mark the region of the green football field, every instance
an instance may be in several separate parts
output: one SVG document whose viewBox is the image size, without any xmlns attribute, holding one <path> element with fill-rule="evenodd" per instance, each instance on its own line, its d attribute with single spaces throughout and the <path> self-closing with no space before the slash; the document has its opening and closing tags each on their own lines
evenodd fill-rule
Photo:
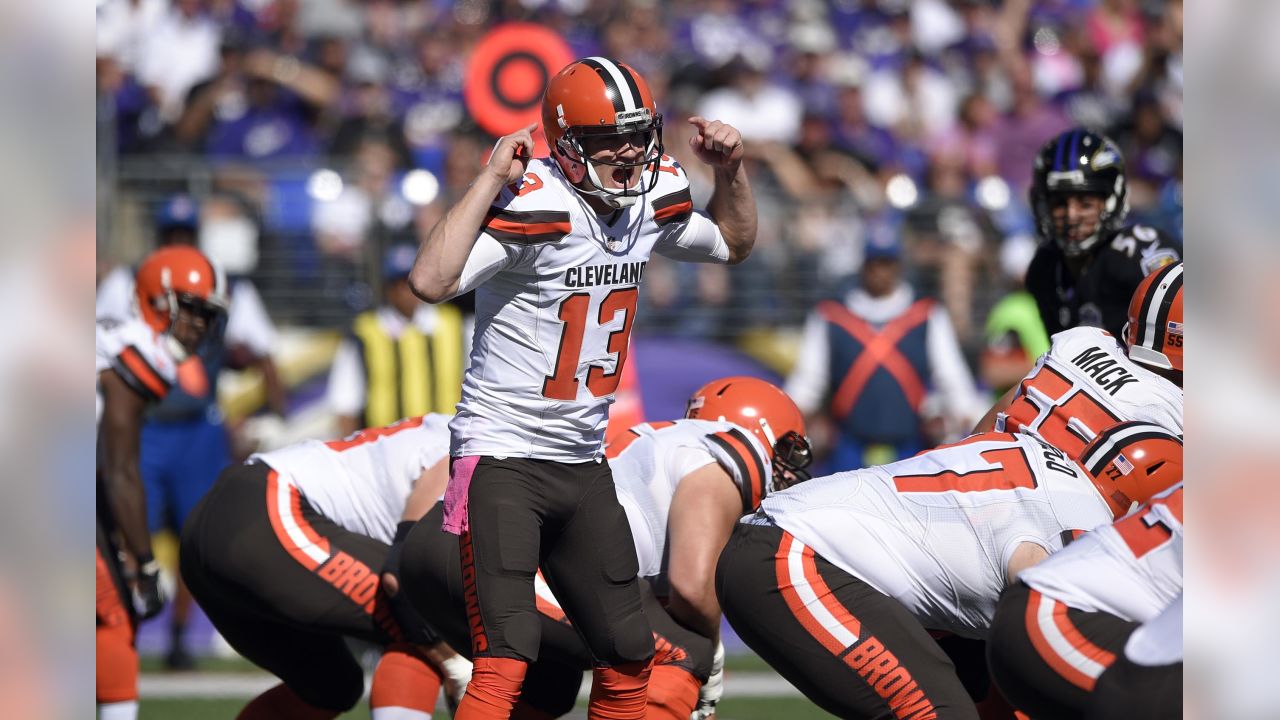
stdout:
<svg viewBox="0 0 1280 720">
<path fill-rule="evenodd" d="M 835 717 L 820 710 L 802 698 L 760 698 L 738 699 L 727 698 L 720 704 L 717 716 L 718 720 L 776 720 L 780 718 L 799 720 L 815 720 Z M 143 700 L 140 705 L 139 720 L 230 720 L 243 706 L 247 699 L 169 699 Z M 370 717 L 366 706 L 340 717 L 351 720 L 366 720 Z M 568 717 L 585 718 L 585 704 L 579 704 L 579 712 Z"/>
<path fill-rule="evenodd" d="M 255 692 L 247 691 L 241 695 L 227 692 L 227 686 L 234 687 L 237 680 L 261 685 L 270 678 L 243 660 L 205 660 L 199 672 L 174 674 L 161 672 L 156 659 L 143 659 L 144 678 L 139 720 L 231 720 Z M 788 686 L 765 664 L 754 656 L 730 657 L 727 662 L 726 697 L 718 707 L 717 720 L 770 720 L 780 718 L 799 720 L 820 720 L 834 717 L 819 709 Z M 199 689 L 201 679 L 220 684 L 215 697 L 201 697 Z M 368 720 L 367 704 L 363 702 L 354 710 L 341 717 L 348 720 Z M 580 699 L 577 710 L 567 718 L 586 718 L 586 701 Z M 732 697 L 735 686 L 749 690 L 750 697 Z M 448 718 L 441 705 L 437 717 Z M 769 688 L 775 689 L 776 695 L 768 695 Z"/>
</svg>

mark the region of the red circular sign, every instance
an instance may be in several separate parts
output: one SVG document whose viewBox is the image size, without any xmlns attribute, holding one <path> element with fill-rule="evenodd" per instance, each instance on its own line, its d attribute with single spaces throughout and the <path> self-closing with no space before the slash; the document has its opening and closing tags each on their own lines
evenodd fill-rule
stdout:
<svg viewBox="0 0 1280 720">
<path fill-rule="evenodd" d="M 468 111 L 478 126 L 492 135 L 502 136 L 541 120 L 541 103 L 548 80 L 574 59 L 572 50 L 559 34 L 543 26 L 530 23 L 511 23 L 499 26 L 485 35 L 477 45 L 469 60 L 465 75 L 464 100 Z M 534 132 L 535 155 L 544 156 L 548 154 L 545 138 L 541 132 Z"/>
</svg>

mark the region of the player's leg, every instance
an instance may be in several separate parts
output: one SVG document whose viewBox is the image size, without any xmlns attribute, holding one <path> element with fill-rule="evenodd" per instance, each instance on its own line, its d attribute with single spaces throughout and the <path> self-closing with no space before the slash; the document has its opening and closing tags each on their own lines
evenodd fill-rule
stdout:
<svg viewBox="0 0 1280 720">
<path fill-rule="evenodd" d="M 220 632 L 240 653 L 278 676 L 304 703 L 324 710 L 345 711 L 363 693 L 363 674 L 341 638 L 349 636 L 384 645 L 403 638 L 380 590 L 379 573 L 389 547 L 371 538 L 351 533 L 315 512 L 289 483 L 262 465 L 230 467 L 209 494 L 193 511 L 184 531 L 181 549 L 181 570 L 193 593 Z M 439 684 L 437 675 L 434 687 L 425 684 L 412 709 L 430 712 L 434 707 Z M 280 691 L 260 700 L 270 706 L 291 700 L 290 694 Z M 280 649 L 281 644 L 303 645 L 307 653 Z"/>
<path fill-rule="evenodd" d="M 1183 716 L 1183 648 L 1184 601 L 1180 595 L 1160 614 L 1144 623 L 1131 634 L 1114 662 L 1098 679 L 1084 715 L 1089 720 L 1113 720 L 1136 717 L 1170 720 Z"/>
<path fill-rule="evenodd" d="M 471 657 L 470 633 L 464 599 L 458 537 L 442 530 L 443 503 L 437 503 L 415 526 L 406 540 L 401 561 L 401 586 L 417 610 L 432 626 L 442 639 L 463 655 Z M 529 666 L 513 718 L 529 718 L 558 717 L 570 711 L 575 703 L 583 672 L 591 668 L 590 653 L 555 601 L 539 590 L 536 598 L 542 626 L 538 660 Z"/>
<path fill-rule="evenodd" d="M 647 693 L 647 720 L 687 720 L 698 704 L 700 690 L 710 675 L 715 652 L 715 642 L 679 624 L 660 603 L 647 583 L 641 582 L 641 591 L 644 610 L 653 630 L 655 646 L 655 655 Z"/>
<path fill-rule="evenodd" d="M 1148 720 L 1176 720 L 1183 717 L 1183 662 L 1154 666 L 1140 664 L 1125 656 L 1121 656 L 1100 675 L 1082 716 L 1088 720 L 1129 720 L 1133 718 Z"/>
<path fill-rule="evenodd" d="M 897 717 L 977 718 L 974 707 L 948 658 L 923 628 L 900 604 L 831 564 L 779 528 L 768 526 L 738 525 L 722 554 L 717 569 L 717 593 L 726 618 L 746 643 L 812 701 L 837 716 L 887 719 Z"/>
<path fill-rule="evenodd" d="M 566 715 L 574 709 L 585 669 L 577 665 L 568 665 L 543 657 L 529 666 L 519 700 L 511 716 L 511 720 L 548 720 Z"/>
<path fill-rule="evenodd" d="M 557 498 L 578 498 L 571 513 L 557 518 L 559 535 L 548 542 L 543 565 L 547 580 L 566 613 L 589 647 L 595 660 L 589 718 L 642 718 L 654 648 L 652 631 L 642 609 L 637 573 L 638 566 L 628 521 L 616 496 L 612 476 L 606 462 L 590 462 L 571 465 L 560 464 L 553 477 L 546 477 L 547 491 Z"/>
<path fill-rule="evenodd" d="M 138 658 L 134 642 L 133 620 L 126 606 L 119 575 L 102 549 L 103 536 L 99 528 L 99 546 L 96 552 L 96 699 L 101 720 L 132 720 L 137 716 L 138 698 Z"/>
<path fill-rule="evenodd" d="M 399 576 L 401 591 L 406 593 L 413 606 L 439 636 L 456 651 L 470 659 L 471 655 L 470 627 L 468 623 L 464 598 L 458 536 L 442 530 L 443 503 L 439 502 L 415 525 L 406 539 L 402 551 Z"/>
<path fill-rule="evenodd" d="M 153 538 L 169 528 L 177 535 L 181 527 L 176 523 L 177 491 L 182 481 L 179 469 L 182 463 L 182 452 L 193 448 L 186 423 L 154 420 L 145 423 L 141 431 L 139 450 L 139 469 L 144 488 L 147 506 L 148 528 Z M 166 667 L 172 670 L 186 670 L 194 667 L 193 659 L 182 644 L 183 631 L 190 604 L 189 594 L 184 592 L 182 580 L 179 576 L 176 580 L 177 591 L 169 601 L 170 643 L 164 659 Z M 206 472 L 218 473 L 225 465 L 224 461 Z"/>
<path fill-rule="evenodd" d="M 529 663 L 538 658 L 542 622 L 534 601 L 534 576 L 538 566 L 542 524 L 544 489 L 534 461 L 483 457 L 475 462 L 468 488 L 468 529 L 458 538 L 464 604 L 467 614 L 474 667 L 472 677 L 456 716 L 457 720 L 484 720 L 509 717 L 517 701 Z M 453 471 L 466 466 L 455 459 Z"/>
<path fill-rule="evenodd" d="M 1105 613 L 1087 613 L 1068 607 L 1018 582 L 1002 594 L 988 639 L 988 661 L 992 675 L 1003 694 L 1014 707 L 1039 719 L 1076 718 L 1082 713 L 1098 677 L 1114 660 L 1137 625 Z"/>
<path fill-rule="evenodd" d="M 471 656 L 470 634 L 464 600 L 458 537 L 442 530 L 443 503 L 437 503 L 415 526 L 406 540 L 401 560 L 401 586 L 417 610 L 446 642 L 463 655 Z M 567 623 L 560 623 L 557 617 L 544 611 L 542 603 L 537 603 L 543 619 L 538 661 L 529 665 L 517 705 L 511 716 L 514 720 L 540 720 L 559 717 L 571 711 L 575 703 L 583 674 L 590 666 L 590 656 L 578 635 Z"/>
<path fill-rule="evenodd" d="M 443 682 L 443 676 L 422 653 L 418 646 L 407 643 L 392 643 L 385 648 L 373 675 L 370 700 L 371 720 L 430 720 Z"/>
</svg>

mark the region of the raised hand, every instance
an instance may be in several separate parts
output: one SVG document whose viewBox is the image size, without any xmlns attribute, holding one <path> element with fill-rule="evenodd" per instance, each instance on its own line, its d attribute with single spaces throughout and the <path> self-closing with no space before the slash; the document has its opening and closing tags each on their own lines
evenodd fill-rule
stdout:
<svg viewBox="0 0 1280 720">
<path fill-rule="evenodd" d="M 740 132 L 732 126 L 719 121 L 713 121 L 697 116 L 689 118 L 689 123 L 695 126 L 696 131 L 690 140 L 690 146 L 700 161 L 718 169 L 736 170 L 740 164 L 744 155 L 744 146 Z"/>
<path fill-rule="evenodd" d="M 533 131 L 539 126 L 535 123 L 503 137 L 498 140 L 490 156 L 486 170 L 504 185 L 514 183 L 522 177 L 534 150 Z"/>
</svg>

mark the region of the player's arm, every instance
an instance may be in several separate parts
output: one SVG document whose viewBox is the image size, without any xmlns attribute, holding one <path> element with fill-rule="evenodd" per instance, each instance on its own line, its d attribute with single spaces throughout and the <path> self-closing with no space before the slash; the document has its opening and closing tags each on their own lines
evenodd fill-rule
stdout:
<svg viewBox="0 0 1280 720">
<path fill-rule="evenodd" d="M 424 516 L 444 493 L 449 478 L 449 457 L 447 455 L 430 467 L 423 469 L 419 477 L 415 482 L 408 498 L 401 516 L 401 522 L 411 521 L 415 522 Z"/>
<path fill-rule="evenodd" d="M 1022 571 L 1037 564 L 1047 558 L 1049 554 L 1045 548 L 1036 543 L 1023 541 L 1019 544 L 1011 555 L 1006 567 L 1006 584 L 1012 583 Z"/>
<path fill-rule="evenodd" d="M 111 368 L 98 375 L 104 398 L 100 435 L 103 451 L 103 478 L 116 528 L 122 536 L 125 548 L 136 562 L 136 574 L 132 581 L 134 597 L 139 618 L 145 620 L 158 614 L 164 606 L 164 597 L 159 582 L 159 566 L 153 556 L 147 524 L 145 496 L 139 469 L 139 451 L 141 427 L 146 398 L 134 390 Z"/>
<path fill-rule="evenodd" d="M 534 147 L 531 133 L 537 125 L 532 125 L 499 139 L 488 163 L 462 197 L 431 230 L 421 244 L 409 277 L 410 285 L 417 296 L 430 303 L 442 302 L 458 294 L 462 277 L 492 203 L 504 186 L 515 182 L 522 177 Z"/>
<path fill-rule="evenodd" d="M 738 130 L 729 124 L 693 116 L 689 121 L 697 129 L 690 140 L 691 149 L 701 161 L 713 168 L 714 190 L 706 209 L 718 226 L 729 249 L 729 264 L 741 263 L 751 252 L 757 235 L 757 211 L 754 196 L 743 164 L 744 150 L 743 140 Z"/>
<path fill-rule="evenodd" d="M 681 479 L 672 500 L 668 518 L 669 546 L 668 577 L 670 585 L 669 612 L 681 624 L 708 638 L 718 638 L 721 612 L 714 587 L 716 564 L 737 520 L 742 514 L 742 501 L 739 491 L 730 475 L 718 464 L 712 463 L 693 471 Z"/>
<path fill-rule="evenodd" d="M 1012 403 L 1021 383 L 1017 383 L 1001 397 L 975 426 L 972 432 L 975 433 L 989 432 L 994 429 L 997 415 L 1002 412 L 1006 411 Z"/>
<path fill-rule="evenodd" d="M 131 388 L 112 368 L 102 371 L 99 377 L 104 397 L 101 436 L 103 451 L 103 478 L 116 526 L 124 540 L 125 548 L 140 564 L 153 559 L 146 512 L 145 495 L 139 469 L 139 450 L 142 419 L 147 399 Z"/>
<path fill-rule="evenodd" d="M 448 661 L 457 654 L 444 642 L 399 589 L 400 564 L 404 543 L 415 525 L 431 508 L 443 493 L 448 480 L 449 456 L 445 456 L 431 466 L 422 470 L 407 499 L 394 537 L 381 570 L 382 588 L 389 600 L 390 609 L 408 640 L 418 646 L 437 669 L 449 668 Z M 456 675 L 458 667 L 451 672 Z"/>
</svg>

